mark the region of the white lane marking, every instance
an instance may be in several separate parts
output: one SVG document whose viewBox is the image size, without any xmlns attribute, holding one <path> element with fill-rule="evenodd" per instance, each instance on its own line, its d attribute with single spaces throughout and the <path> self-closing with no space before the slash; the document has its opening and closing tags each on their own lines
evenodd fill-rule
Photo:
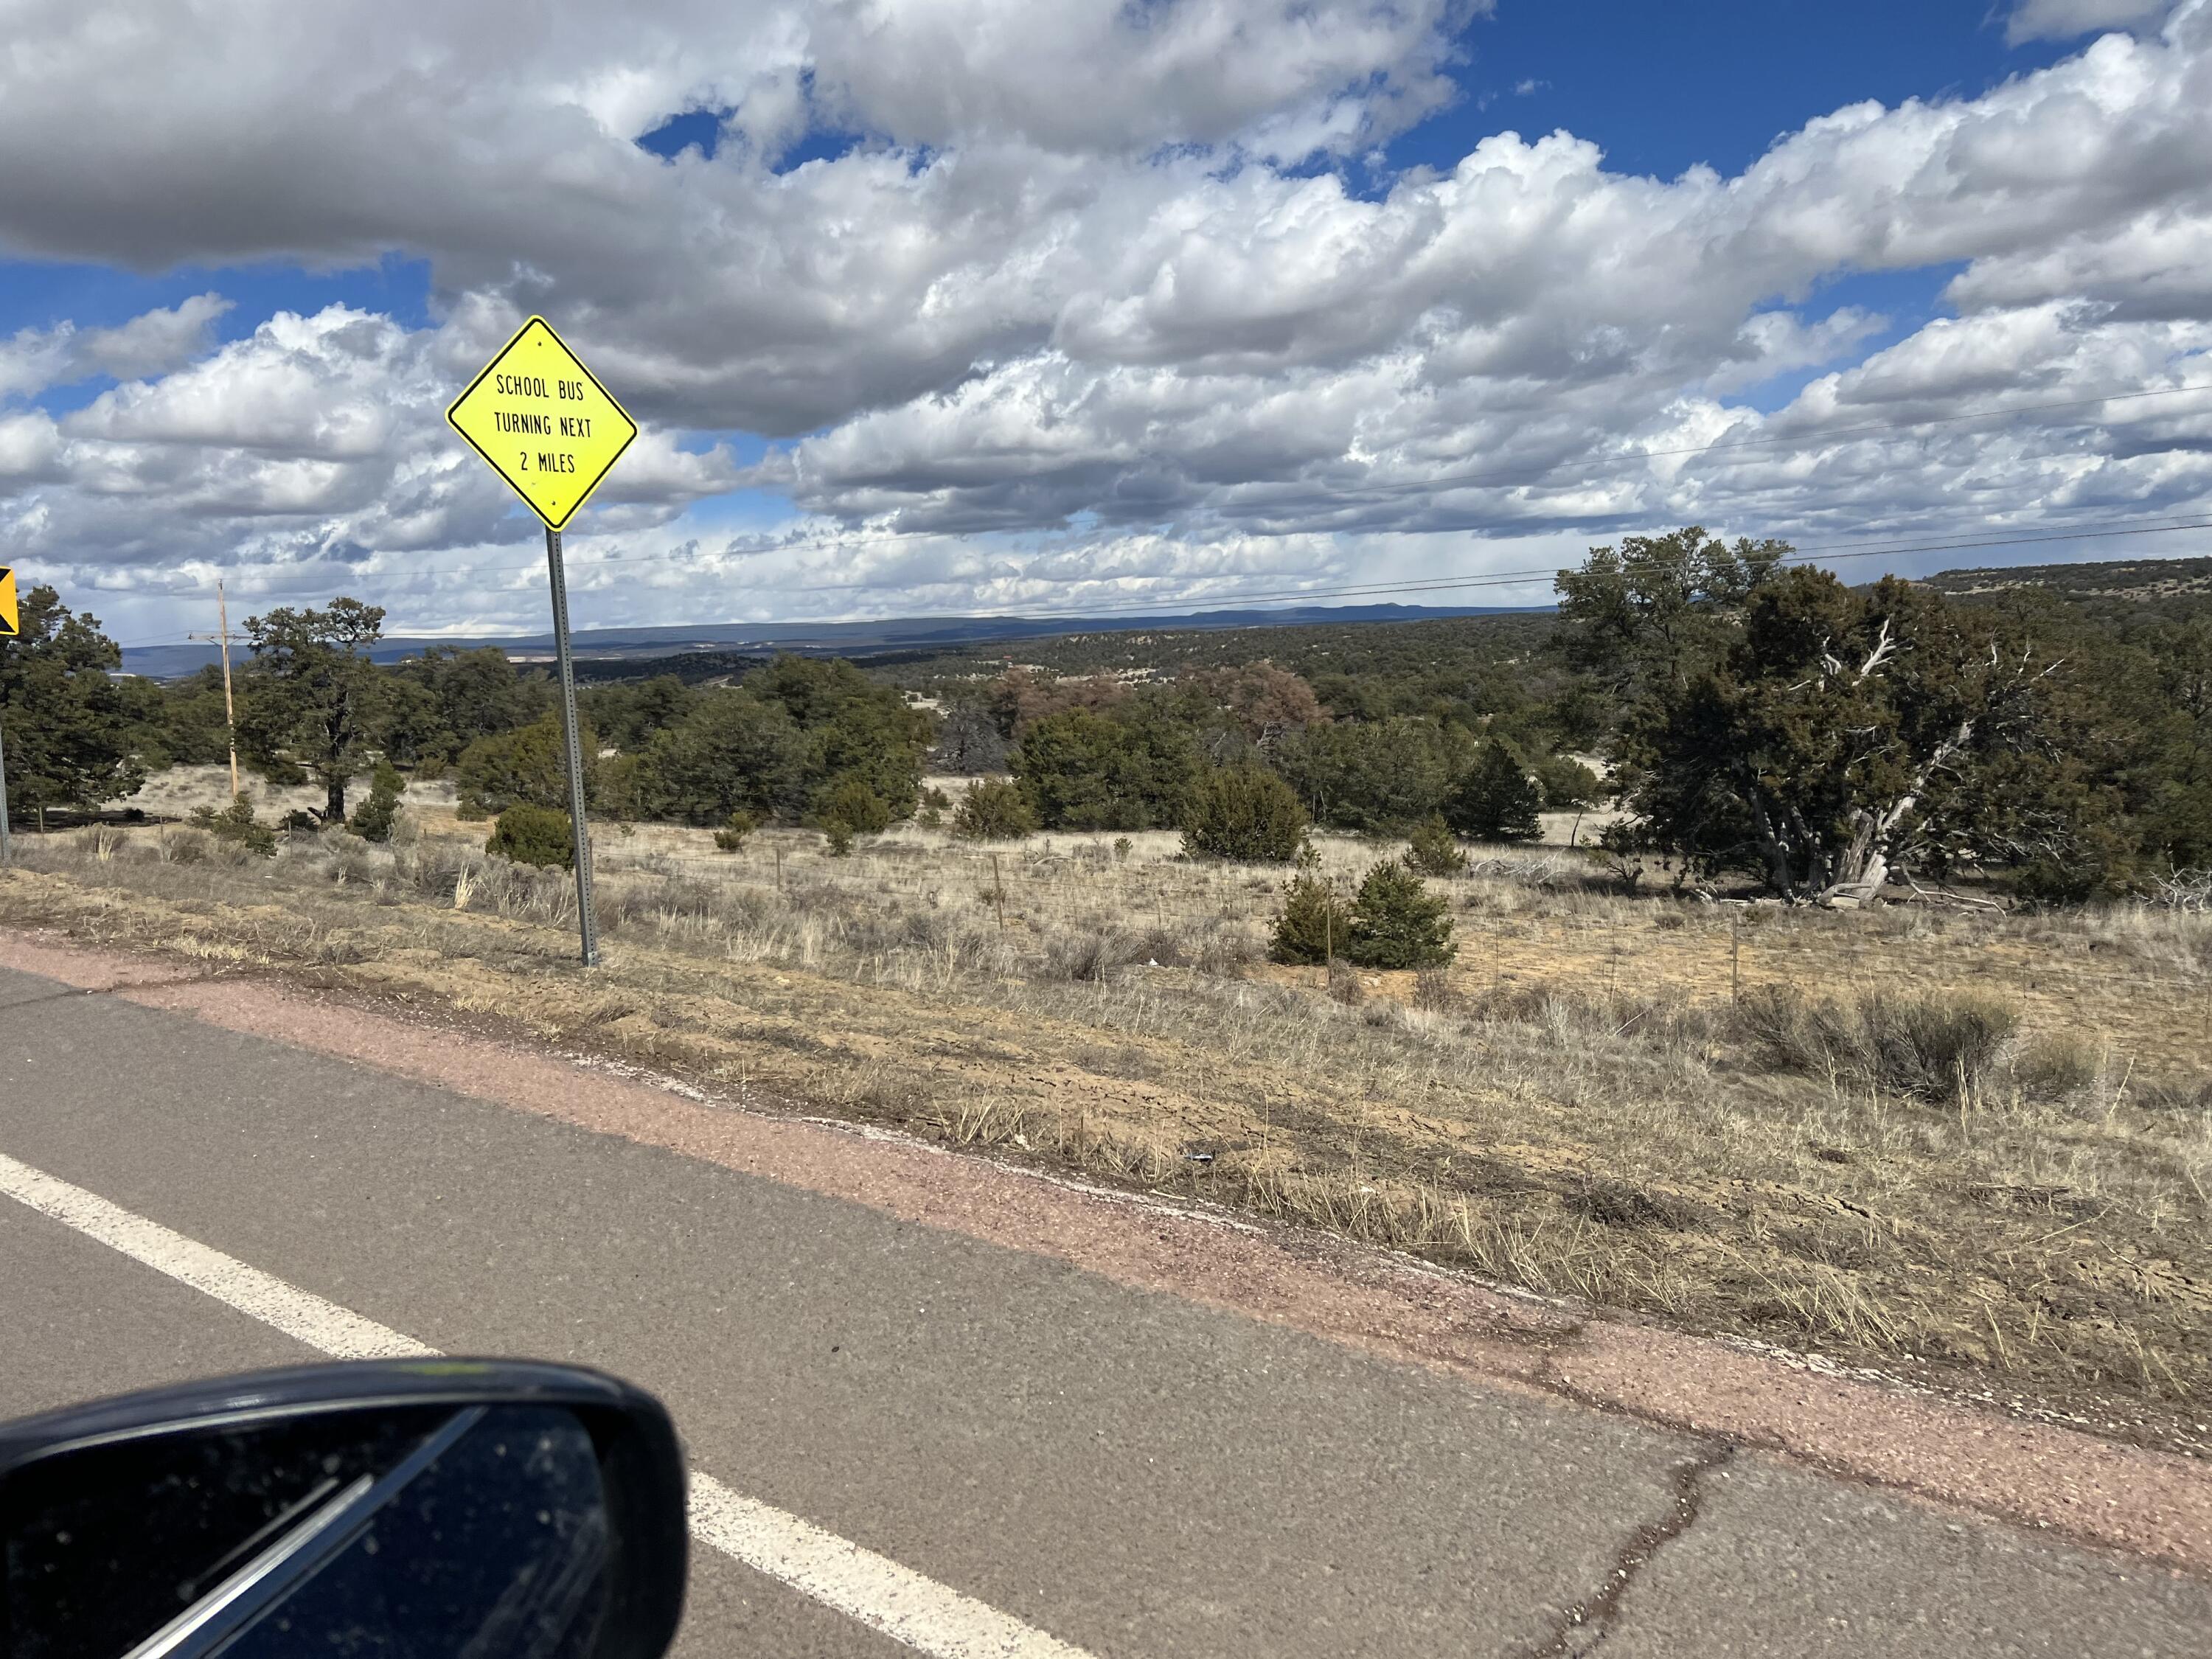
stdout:
<svg viewBox="0 0 2212 1659">
<path fill-rule="evenodd" d="M 327 1354 L 347 1359 L 432 1357 L 438 1351 L 147 1219 L 91 1193 L 0 1153 L 0 1192 Z"/>
<path fill-rule="evenodd" d="M 694 1537 L 909 1646 L 945 1659 L 1090 1659 L 1083 1651 L 862 1547 L 732 1490 L 714 1478 L 695 1469 L 690 1479 L 690 1521 Z"/>
<path fill-rule="evenodd" d="M 697 1540 L 936 1659 L 1091 1659 L 1083 1650 L 797 1516 L 738 1493 L 708 1474 L 690 1471 L 689 1528 Z M 329 1355 L 341 1358 L 435 1357 L 440 1351 L 228 1256 L 72 1184 L 0 1153 L 0 1193 Z"/>
</svg>

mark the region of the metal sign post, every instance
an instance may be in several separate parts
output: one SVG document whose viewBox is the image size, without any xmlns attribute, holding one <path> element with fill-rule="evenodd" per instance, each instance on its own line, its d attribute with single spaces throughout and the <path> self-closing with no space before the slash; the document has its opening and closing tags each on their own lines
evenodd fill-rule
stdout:
<svg viewBox="0 0 2212 1659">
<path fill-rule="evenodd" d="M 522 496 L 544 524 L 559 674 L 565 758 L 583 963 L 596 967 L 599 958 L 581 750 L 575 701 L 561 532 L 637 434 L 635 423 L 542 318 L 532 317 L 447 411 L 449 423 Z"/>
<path fill-rule="evenodd" d="M 599 963 L 592 878 L 591 851 L 585 809 L 584 773 L 574 690 L 561 531 L 549 526 L 545 532 L 552 602 L 575 874 L 577 884 L 582 963 L 588 968 Z"/>
<path fill-rule="evenodd" d="M 10 830 L 7 800 L 7 792 L 3 747 L 0 747 L 0 866 L 8 863 L 11 856 Z"/>
</svg>

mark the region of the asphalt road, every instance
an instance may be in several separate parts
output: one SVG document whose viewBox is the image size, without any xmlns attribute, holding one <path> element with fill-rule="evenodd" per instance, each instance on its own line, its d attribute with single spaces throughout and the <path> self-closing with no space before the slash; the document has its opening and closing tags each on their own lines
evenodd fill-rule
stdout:
<svg viewBox="0 0 2212 1659">
<path fill-rule="evenodd" d="M 696 1469 L 1091 1656 L 1612 1655 L 2191 1656 L 2208 1650 L 2212 1585 L 1591 1410 L 1485 1389 L 809 1192 L 21 974 L 0 971 L 0 1153 L 438 1350 L 583 1361 L 631 1377 L 670 1403 Z M 0 1196 L 0 1417 L 175 1378 L 318 1358 L 307 1345 L 37 1210 Z M 694 1655 L 872 1655 L 913 1650 L 786 1583 L 701 1547 L 681 1652 Z"/>
</svg>

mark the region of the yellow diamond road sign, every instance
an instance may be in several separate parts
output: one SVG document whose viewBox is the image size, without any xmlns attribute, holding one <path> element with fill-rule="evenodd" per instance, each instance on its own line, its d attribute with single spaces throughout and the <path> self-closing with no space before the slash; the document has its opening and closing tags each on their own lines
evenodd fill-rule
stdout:
<svg viewBox="0 0 2212 1659">
<path fill-rule="evenodd" d="M 14 569 L 0 566 L 0 638 L 15 637 L 20 632 L 20 622 L 17 584 Z"/>
<path fill-rule="evenodd" d="M 447 411 L 450 422 L 551 528 L 562 528 L 637 434 L 635 422 L 541 317 L 532 317 Z"/>
</svg>

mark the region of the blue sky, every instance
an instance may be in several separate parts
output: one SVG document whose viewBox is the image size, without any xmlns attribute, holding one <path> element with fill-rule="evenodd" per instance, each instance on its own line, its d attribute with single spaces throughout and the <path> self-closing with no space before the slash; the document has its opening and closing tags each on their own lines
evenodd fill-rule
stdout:
<svg viewBox="0 0 2212 1659">
<path fill-rule="evenodd" d="M 2059 62 L 2077 41 L 2008 41 L 1996 9 L 1969 0 L 1711 0 L 1684 5 L 1635 3 L 1635 0 L 1547 0 L 1547 3 L 1506 4 L 1463 31 L 1465 102 L 1401 137 L 1389 149 L 1389 165 L 1449 167 L 1486 133 L 1510 127 L 1529 136 L 1563 130 L 1601 146 L 1611 167 L 1670 179 L 1697 166 L 1735 175 L 1811 118 L 1867 99 L 1893 106 L 1911 99 L 1976 96 L 2005 79 Z M 1948 264 L 1916 271 L 1843 275 L 1822 284 L 1821 297 L 1832 305 L 1860 305 L 1895 319 L 1872 343 L 1888 343 L 1940 312 L 1940 291 L 1957 269 Z M 1741 400 L 1766 410 L 1784 405 L 1814 373 L 1808 370 L 1745 392 Z"/>
<path fill-rule="evenodd" d="M 1455 0 L 1164 0 L 1137 16 L 1113 0 L 902 0 L 862 39 L 814 0 L 643 0 L 623 16 L 552 0 L 548 30 L 518 34 L 425 0 L 332 0 L 301 27 L 252 34 L 249 0 L 216 0 L 202 27 L 151 26 L 141 60 L 58 25 L 0 83 L 0 538 L 143 635 L 189 623 L 174 601 L 224 569 L 241 592 L 295 595 L 343 576 L 423 632 L 527 625 L 541 606 L 517 554 L 534 532 L 495 483 L 455 464 L 441 403 L 522 314 L 544 309 L 642 419 L 647 433 L 573 532 L 580 603 L 606 622 L 1227 604 L 1245 593 L 1453 578 L 1560 562 L 1595 540 L 1690 519 L 1814 545 L 2171 520 L 2211 504 L 2203 398 L 1918 432 L 1925 419 L 2212 380 L 2212 208 L 2206 178 L 2166 159 L 2212 152 L 2212 0 L 1810 1 L 1501 0 L 1485 15 Z M 1820 437 L 1895 421 L 1895 444 Z M 1805 133 L 1807 124 L 1870 100 L 1881 110 Z M 1638 461 L 1711 443 L 1713 459 Z"/>
<path fill-rule="evenodd" d="M 204 291 L 218 291 L 238 306 L 216 328 L 217 338 L 241 338 L 276 309 L 313 310 L 334 302 L 389 313 L 411 327 L 428 325 L 429 271 L 426 261 L 392 256 L 363 266 L 315 270 L 279 262 L 226 266 L 183 265 L 153 272 L 93 263 L 13 259 L 0 263 L 0 331 L 47 327 L 70 320 L 82 327 L 112 325 Z"/>
<path fill-rule="evenodd" d="M 1508 126 L 1531 136 L 1560 128 L 1601 145 L 1613 167 L 1670 179 L 1700 164 L 1735 174 L 1810 118 L 1869 98 L 1892 106 L 1910 98 L 1978 95 L 2002 79 L 2057 62 L 2079 43 L 2042 40 L 2008 45 L 2002 19 L 1981 0 L 1697 0 L 1683 5 L 1622 0 L 1504 0 L 1492 17 L 1477 21 L 1460 35 L 1468 61 L 1455 73 L 1468 95 L 1464 104 L 1396 142 L 1389 151 L 1393 163 L 1451 166 L 1482 135 Z"/>
</svg>

